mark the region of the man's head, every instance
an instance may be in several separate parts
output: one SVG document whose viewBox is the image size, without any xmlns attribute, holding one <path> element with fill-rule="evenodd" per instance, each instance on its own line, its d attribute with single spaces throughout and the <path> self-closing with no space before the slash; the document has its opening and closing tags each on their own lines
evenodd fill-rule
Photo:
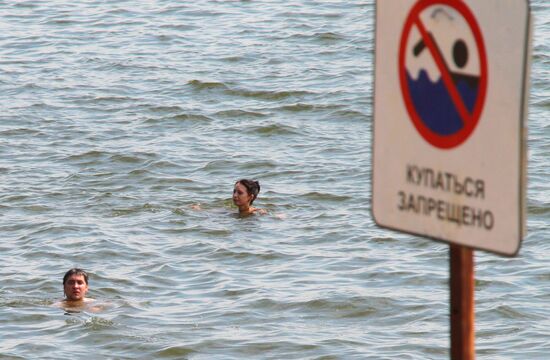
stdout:
<svg viewBox="0 0 550 360">
<path fill-rule="evenodd" d="M 67 300 L 72 301 L 79 301 L 84 299 L 86 294 L 88 290 L 88 274 L 84 270 L 77 268 L 73 268 L 66 272 L 63 278 L 63 282 L 64 292 Z"/>
</svg>

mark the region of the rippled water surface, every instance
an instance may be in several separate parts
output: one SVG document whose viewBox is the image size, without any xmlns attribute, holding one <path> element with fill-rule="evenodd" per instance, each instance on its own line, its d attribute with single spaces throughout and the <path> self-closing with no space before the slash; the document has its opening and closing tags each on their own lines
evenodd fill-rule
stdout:
<svg viewBox="0 0 550 360">
<path fill-rule="evenodd" d="M 0 7 L 0 359 L 108 358 L 129 359 L 448 359 L 448 245 L 377 228 L 370 215 L 370 170 L 372 75 L 374 1 L 305 0 L 291 1 L 32 1 L 1 1 Z M 518 257 L 508 258 L 476 252 L 476 348 L 479 359 L 546 359 L 550 351 L 550 175 L 550 7 L 545 0 L 534 0 L 531 7 L 535 17 L 529 119 L 528 233 Z M 61 276 L 73 265 L 90 271 L 90 296 L 108 305 L 102 312 L 67 313 L 51 305 L 62 298 Z M 258 178 L 263 186 L 257 204 L 271 214 L 238 219 L 230 198 L 234 181 L 242 177 Z"/>
</svg>

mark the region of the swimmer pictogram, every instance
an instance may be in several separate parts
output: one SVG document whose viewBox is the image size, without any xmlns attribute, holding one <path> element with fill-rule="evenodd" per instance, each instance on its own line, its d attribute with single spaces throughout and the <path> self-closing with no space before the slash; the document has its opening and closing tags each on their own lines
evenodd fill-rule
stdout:
<svg viewBox="0 0 550 360">
<path fill-rule="evenodd" d="M 455 0 L 419 0 L 410 11 L 402 31 L 399 52 L 399 76 L 402 95 L 410 119 L 421 136 L 429 143 L 437 148 L 450 149 L 460 145 L 467 140 L 476 128 L 484 106 L 488 75 L 485 48 L 482 34 L 474 16 L 464 2 Z"/>
</svg>

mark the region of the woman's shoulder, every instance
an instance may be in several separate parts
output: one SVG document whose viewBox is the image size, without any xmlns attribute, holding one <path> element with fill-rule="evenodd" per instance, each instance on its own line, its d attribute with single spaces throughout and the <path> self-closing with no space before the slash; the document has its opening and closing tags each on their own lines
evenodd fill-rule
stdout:
<svg viewBox="0 0 550 360">
<path fill-rule="evenodd" d="M 252 213 L 262 215 L 268 214 L 268 211 L 264 209 L 258 208 L 253 208 L 251 212 Z"/>
</svg>

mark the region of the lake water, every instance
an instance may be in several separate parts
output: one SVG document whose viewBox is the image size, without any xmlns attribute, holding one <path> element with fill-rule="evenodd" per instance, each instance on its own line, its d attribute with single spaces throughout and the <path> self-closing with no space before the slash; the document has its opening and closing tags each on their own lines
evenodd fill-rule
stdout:
<svg viewBox="0 0 550 360">
<path fill-rule="evenodd" d="M 1 1 L 0 7 L 0 359 L 116 358 L 133 359 L 447 359 L 449 350 L 448 245 L 376 227 L 370 214 L 370 189 L 374 2 L 326 0 L 267 1 L 28 1 Z M 550 352 L 550 121 L 550 6 L 546 0 L 533 0 L 534 30 L 529 117 L 528 233 L 518 256 L 512 259 L 476 251 L 476 350 L 479 359 L 547 359 Z M 90 296 L 110 305 L 105 311 L 69 314 L 51 305 L 63 297 L 61 279 L 65 271 L 75 265 L 90 271 Z M 243 177 L 257 178 L 263 187 L 256 203 L 271 215 L 237 218 L 230 198 L 234 181 Z"/>
</svg>

